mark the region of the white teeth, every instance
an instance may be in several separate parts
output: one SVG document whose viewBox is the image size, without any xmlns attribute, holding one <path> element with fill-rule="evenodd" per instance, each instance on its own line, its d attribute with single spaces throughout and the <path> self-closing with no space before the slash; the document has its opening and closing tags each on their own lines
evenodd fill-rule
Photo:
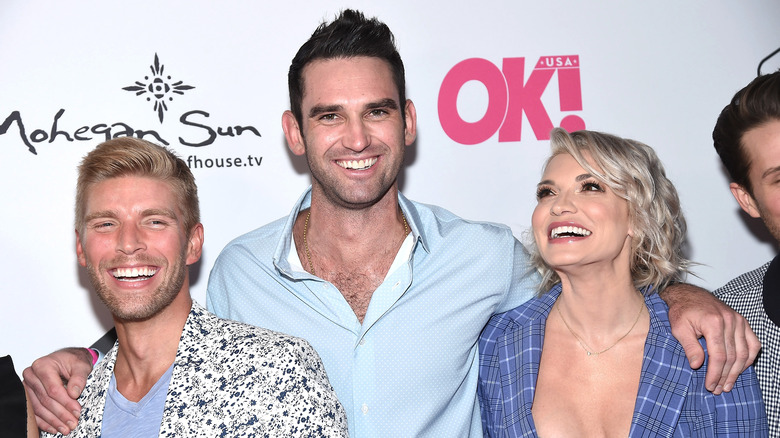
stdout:
<svg viewBox="0 0 780 438">
<path fill-rule="evenodd" d="M 124 279 L 142 277 L 150 277 L 156 274 L 157 269 L 146 266 L 144 267 L 122 268 L 118 268 L 114 269 L 111 273 L 114 277 L 120 279 Z"/>
<path fill-rule="evenodd" d="M 373 166 L 377 162 L 377 158 L 375 156 L 374 158 L 355 160 L 337 161 L 338 165 L 346 169 L 357 170 L 364 170 L 369 168 Z"/>
<path fill-rule="evenodd" d="M 552 238 L 556 238 L 560 237 L 565 234 L 582 237 L 591 235 L 590 231 L 580 227 L 568 226 L 563 226 L 561 227 L 557 227 L 551 230 L 550 237 Z"/>
</svg>

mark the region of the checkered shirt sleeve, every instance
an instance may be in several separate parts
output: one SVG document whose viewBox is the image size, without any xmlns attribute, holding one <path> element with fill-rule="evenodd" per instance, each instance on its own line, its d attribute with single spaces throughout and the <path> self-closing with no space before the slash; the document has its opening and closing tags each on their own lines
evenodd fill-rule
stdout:
<svg viewBox="0 0 780 438">
<path fill-rule="evenodd" d="M 771 262 L 758 268 L 738 276 L 714 292 L 716 296 L 746 318 L 762 345 L 762 349 L 755 360 L 754 365 L 763 397 L 769 425 L 769 435 L 773 437 L 780 437 L 780 328 L 767 315 L 763 307 L 763 281 Z"/>
</svg>

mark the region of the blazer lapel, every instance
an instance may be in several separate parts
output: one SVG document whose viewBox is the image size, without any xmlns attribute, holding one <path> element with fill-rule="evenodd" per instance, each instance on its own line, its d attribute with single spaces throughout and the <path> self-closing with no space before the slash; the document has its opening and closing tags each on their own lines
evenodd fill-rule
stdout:
<svg viewBox="0 0 780 438">
<path fill-rule="evenodd" d="M 631 437 L 656 437 L 673 436 L 677 424 L 687 395 L 693 372 L 679 344 L 671 334 L 667 321 L 662 321 L 656 312 L 659 305 L 665 306 L 658 297 L 646 297 L 650 316 L 650 328 L 645 345 L 643 362 L 639 388 L 635 406 L 630 434 Z"/>
<path fill-rule="evenodd" d="M 72 432 L 68 437 L 86 437 L 93 438 L 101 436 L 103 415 L 110 381 L 113 374 L 116 358 L 118 346 L 118 341 L 102 361 L 96 365 L 89 377 L 79 401 L 83 408 L 77 429 Z"/>
<path fill-rule="evenodd" d="M 204 309 L 193 300 L 193 305 L 182 332 L 174 363 L 165 403 L 159 437 L 174 437 L 187 436 L 198 431 L 191 428 L 199 422 L 186 413 L 194 412 L 189 407 L 191 403 L 191 396 L 199 392 L 197 374 L 201 372 L 203 367 L 212 367 L 208 356 L 211 349 L 203 336 L 212 330 L 204 316 Z"/>
</svg>

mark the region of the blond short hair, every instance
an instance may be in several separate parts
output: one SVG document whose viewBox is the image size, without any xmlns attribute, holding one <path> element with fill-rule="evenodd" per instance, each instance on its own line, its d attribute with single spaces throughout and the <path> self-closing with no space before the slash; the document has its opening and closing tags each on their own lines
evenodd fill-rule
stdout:
<svg viewBox="0 0 780 438">
<path fill-rule="evenodd" d="M 87 192 L 92 185 L 109 179 L 126 176 L 137 176 L 158 179 L 171 185 L 179 201 L 179 206 L 183 215 L 183 224 L 188 233 L 200 220 L 199 203 L 195 179 L 186 163 L 165 147 L 134 137 L 119 137 L 100 144 L 85 156 L 78 168 L 78 178 L 75 211 L 75 227 L 83 235 L 85 221 Z"/>
</svg>

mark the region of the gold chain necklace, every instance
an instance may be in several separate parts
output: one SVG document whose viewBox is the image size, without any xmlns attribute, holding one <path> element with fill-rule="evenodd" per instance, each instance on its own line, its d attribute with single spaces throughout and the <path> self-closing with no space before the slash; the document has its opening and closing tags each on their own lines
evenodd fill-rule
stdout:
<svg viewBox="0 0 780 438">
<path fill-rule="evenodd" d="M 610 346 L 600 351 L 596 352 L 592 351 L 593 349 L 587 345 L 581 337 L 576 333 L 573 330 L 565 320 L 560 309 L 560 305 L 555 306 L 558 313 L 562 321 L 571 334 L 575 337 L 581 347 L 586 352 L 588 356 L 598 356 L 608 351 L 629 335 L 636 325 L 642 313 L 644 306 L 644 300 L 641 300 L 638 314 L 634 322 L 627 332 L 619 338 Z"/>
<path fill-rule="evenodd" d="M 303 232 L 303 236 L 304 248 L 308 263 L 309 270 L 312 275 L 316 275 L 312 262 L 311 255 L 308 247 L 307 238 L 308 227 L 311 213 L 311 210 L 309 209 L 305 220 Z M 401 211 L 404 228 L 404 236 L 406 237 L 409 232 L 408 224 L 404 214 L 402 210 Z"/>
</svg>

